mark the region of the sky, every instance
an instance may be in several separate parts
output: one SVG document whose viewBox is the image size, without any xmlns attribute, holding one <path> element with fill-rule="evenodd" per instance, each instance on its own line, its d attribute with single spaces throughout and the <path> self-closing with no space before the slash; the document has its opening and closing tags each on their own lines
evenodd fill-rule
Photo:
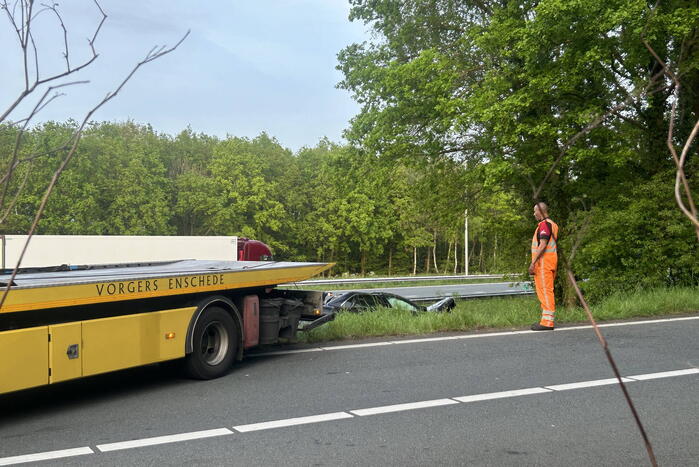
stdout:
<svg viewBox="0 0 699 467">
<path fill-rule="evenodd" d="M 175 0 L 99 0 L 108 17 L 96 40 L 97 60 L 86 69 L 62 81 L 87 80 L 91 83 L 65 87 L 62 96 L 39 114 L 37 121 L 82 119 L 85 113 L 115 87 L 154 45 L 173 45 L 190 29 L 190 35 L 177 50 L 141 68 L 117 97 L 96 113 L 93 119 L 99 121 L 132 121 L 151 125 L 156 131 L 175 135 L 190 126 L 194 132 L 218 136 L 254 137 L 264 131 L 294 152 L 304 146 L 315 146 L 323 136 L 339 143 L 349 120 L 360 110 L 347 91 L 335 88 L 343 76 L 336 68 L 338 51 L 352 43 L 367 40 L 369 35 L 364 24 L 348 21 L 348 0 L 236 0 L 199 2 Z M 59 8 L 68 31 L 71 63 L 76 64 L 91 56 L 87 38 L 91 37 L 100 20 L 99 10 L 89 0 L 59 0 Z M 1 55 L 0 112 L 5 111 L 24 87 L 20 47 L 3 11 L 0 20 L 0 43 L 5 44 Z M 63 35 L 59 24 L 49 11 L 36 18 L 34 33 L 38 47 L 41 78 L 64 70 Z M 26 100 L 8 119 L 16 121 L 24 117 L 38 96 Z"/>
</svg>

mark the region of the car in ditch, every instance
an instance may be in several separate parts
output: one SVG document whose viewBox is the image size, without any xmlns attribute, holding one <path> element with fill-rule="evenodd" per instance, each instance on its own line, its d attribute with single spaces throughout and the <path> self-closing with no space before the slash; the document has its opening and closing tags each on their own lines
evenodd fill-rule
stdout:
<svg viewBox="0 0 699 467">
<path fill-rule="evenodd" d="M 377 309 L 388 308 L 398 309 L 410 311 L 415 314 L 419 312 L 447 312 L 454 308 L 455 302 L 453 298 L 449 297 L 443 299 L 429 306 L 425 306 L 415 303 L 410 300 L 395 294 L 384 292 L 349 291 L 338 293 L 328 292 L 326 295 L 323 308 L 324 314 L 343 312 L 359 312 L 376 311 Z"/>
</svg>

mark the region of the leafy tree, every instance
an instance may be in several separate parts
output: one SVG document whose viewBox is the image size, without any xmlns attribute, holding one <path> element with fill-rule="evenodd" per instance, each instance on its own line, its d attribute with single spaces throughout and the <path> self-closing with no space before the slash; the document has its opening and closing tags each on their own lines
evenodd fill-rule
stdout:
<svg viewBox="0 0 699 467">
<path fill-rule="evenodd" d="M 427 173 L 438 173 L 439 161 L 452 160 L 468 165 L 468 171 L 482 174 L 464 182 L 464 192 L 476 191 L 479 197 L 468 197 L 474 212 L 484 213 L 482 228 L 512 243 L 526 243 L 525 223 L 513 221 L 517 210 L 521 219 L 529 219 L 531 194 L 548 201 L 557 220 L 563 225 L 563 246 L 571 248 L 582 231 L 577 220 L 613 207 L 634 210 L 624 200 L 628 190 L 648 182 L 673 164 L 664 145 L 672 90 L 659 63 L 644 46 L 645 39 L 664 62 L 674 64 L 685 82 L 678 95 L 678 141 L 684 141 L 692 124 L 698 118 L 696 93 L 699 6 L 689 1 L 664 2 L 652 10 L 646 2 L 586 0 L 575 2 L 557 0 L 504 2 L 432 0 L 352 0 L 351 18 L 363 21 L 374 30 L 376 39 L 368 43 L 350 45 L 339 54 L 340 68 L 345 77 L 340 86 L 351 91 L 363 108 L 346 134 L 352 142 L 383 157 L 404 160 L 408 164 L 422 163 Z M 442 216 L 447 211 L 436 209 L 429 211 Z M 679 260 L 679 252 L 669 257 Z"/>
</svg>

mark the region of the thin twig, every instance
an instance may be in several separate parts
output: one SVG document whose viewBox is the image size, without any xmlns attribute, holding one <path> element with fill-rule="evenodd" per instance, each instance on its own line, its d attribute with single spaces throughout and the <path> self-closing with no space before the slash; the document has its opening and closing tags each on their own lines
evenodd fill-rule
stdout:
<svg viewBox="0 0 699 467">
<path fill-rule="evenodd" d="M 6 174 L 2 178 L 2 180 L 5 185 L 0 196 L 0 207 L 4 206 L 4 202 L 9 188 L 9 184 L 14 169 L 19 156 L 19 152 L 21 144 L 21 140 L 29 125 L 34 116 L 49 103 L 54 100 L 56 96 L 51 97 L 47 101 L 47 96 L 53 92 L 54 90 L 78 84 L 84 83 L 87 81 L 76 81 L 74 82 L 64 83 L 59 85 L 51 86 L 47 89 L 37 102 L 27 118 L 23 119 L 23 124 L 20 130 L 17 134 L 13 151 L 13 155 Z"/>
<path fill-rule="evenodd" d="M 94 113 L 117 95 L 140 67 L 157 59 L 175 50 L 189 35 L 191 31 L 187 31 L 181 39 L 173 46 L 169 48 L 160 47 L 156 53 L 149 52 L 144 59 L 137 63 L 131 71 L 116 88 L 113 92 L 108 93 L 103 99 L 86 114 L 72 138 L 72 144 L 62 163 L 54 173 L 52 178 L 44 194 L 31 226 L 28 232 L 26 241 L 22 249 L 21 253 L 0 299 L 0 310 L 1 310 L 16 276 L 33 235 L 43 214 L 48 200 L 58 180 L 68 164 L 72 159 L 76 151 L 85 127 Z"/>
<path fill-rule="evenodd" d="M 40 86 L 60 79 L 75 73 L 85 68 L 94 62 L 98 56 L 95 47 L 95 42 L 107 17 L 97 0 L 93 0 L 96 7 L 100 12 L 102 17 L 92 36 L 88 41 L 92 56 L 77 66 L 72 68 L 68 67 L 65 71 L 41 79 L 39 73 L 37 49 L 31 31 L 31 9 L 34 1 L 28 0 L 22 1 L 21 5 L 22 19 L 22 26 L 18 26 L 15 14 L 11 12 L 6 0 L 0 4 L 0 8 L 4 9 L 12 25 L 16 31 L 22 51 L 24 68 L 25 87 L 16 98 L 14 102 L 0 115 L 0 122 L 4 121 L 17 107 L 24 99 L 35 91 Z M 29 46 L 30 42 L 34 51 L 35 71 L 34 81 L 30 83 L 30 74 L 28 62 Z M 65 49 L 66 61 L 69 64 L 69 50 Z"/>
<path fill-rule="evenodd" d="M 650 89 L 665 73 L 661 71 L 652 76 L 643 88 L 638 88 L 631 93 L 620 103 L 610 109 L 599 115 L 589 123 L 580 131 L 563 144 L 556 159 L 552 164 L 537 188 L 534 190 L 533 199 L 535 200 L 539 199 L 541 192 L 571 147 L 582 137 L 586 135 L 605 121 L 608 117 L 631 104 L 634 100 L 642 95 L 650 94 L 664 88 Z"/>
<path fill-rule="evenodd" d="M 0 225 L 4 224 L 5 221 L 9 216 L 13 208 L 16 204 L 29 178 L 31 171 L 31 163 L 25 173 L 21 183 L 16 192 L 12 200 L 8 205 L 4 213 L 0 219 Z"/>
<path fill-rule="evenodd" d="M 600 330 L 580 289 L 576 281 L 571 268 L 563 255 L 561 255 L 565 266 L 567 270 L 567 276 L 575 291 L 578 298 L 586 313 L 596 335 L 604 351 L 606 357 L 622 390 L 623 394 L 635 420 L 637 426 L 641 433 L 651 464 L 655 467 L 658 465 L 650 440 L 646 432 L 630 395 L 626 387 L 610 350 L 607 342 Z"/>
<path fill-rule="evenodd" d="M 655 51 L 645 39 L 642 40 L 643 44 L 653 56 L 656 61 L 661 65 L 663 73 L 667 75 L 674 83 L 674 97 L 671 110 L 668 133 L 666 144 L 672 156 L 676 166 L 675 194 L 675 198 L 679 208 L 694 225 L 698 241 L 699 239 L 699 220 L 697 217 L 697 210 L 684 170 L 685 161 L 690 148 L 699 130 L 699 119 L 695 124 L 683 147 L 680 157 L 678 157 L 673 140 L 674 140 L 674 124 L 676 117 L 677 104 L 680 96 L 681 83 L 676 74 L 671 71 L 667 65 L 658 55 Z M 683 201 L 680 189 L 681 185 L 683 186 L 689 207 L 688 209 Z"/>
</svg>

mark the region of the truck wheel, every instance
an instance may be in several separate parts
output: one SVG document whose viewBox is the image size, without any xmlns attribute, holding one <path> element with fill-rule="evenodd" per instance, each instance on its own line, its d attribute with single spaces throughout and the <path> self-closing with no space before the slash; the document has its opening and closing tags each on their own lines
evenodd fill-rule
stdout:
<svg viewBox="0 0 699 467">
<path fill-rule="evenodd" d="M 227 372 L 232 365 L 236 352 L 239 338 L 238 333 L 238 328 L 230 314 L 220 307 L 209 307 L 200 315 L 193 332 L 193 351 L 185 357 L 185 369 L 190 376 L 197 379 L 211 379 L 221 376 Z"/>
</svg>

